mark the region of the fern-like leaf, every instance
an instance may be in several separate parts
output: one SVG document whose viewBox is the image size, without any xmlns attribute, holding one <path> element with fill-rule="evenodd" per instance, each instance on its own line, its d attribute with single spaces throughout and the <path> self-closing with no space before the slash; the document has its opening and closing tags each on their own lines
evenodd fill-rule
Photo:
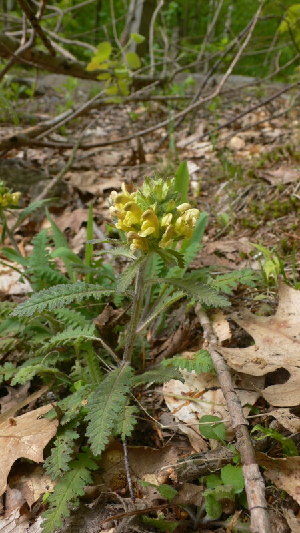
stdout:
<svg viewBox="0 0 300 533">
<path fill-rule="evenodd" d="M 66 328 L 65 330 L 51 337 L 36 353 L 38 355 L 46 353 L 59 347 L 77 341 L 86 339 L 91 340 L 95 339 L 95 327 L 93 323 L 84 325 L 84 327 L 79 326 Z"/>
<path fill-rule="evenodd" d="M 208 306 L 217 307 L 222 307 L 230 305 L 229 301 L 208 284 L 198 283 L 193 280 L 185 279 L 170 278 L 166 278 L 159 281 L 166 283 L 171 284 L 185 292 L 192 300 L 195 300 Z"/>
<path fill-rule="evenodd" d="M 238 286 L 240 284 L 246 285 L 251 287 L 255 286 L 255 282 L 257 281 L 257 274 L 251 269 L 243 269 L 223 274 L 219 274 L 216 278 L 210 279 L 210 284 L 213 288 L 226 294 L 231 294 Z"/>
<path fill-rule="evenodd" d="M 31 203 L 25 208 L 23 209 L 19 215 L 15 224 L 13 227 L 12 231 L 15 231 L 18 226 L 27 218 L 36 211 L 43 207 L 52 201 L 51 199 L 45 199 L 41 200 L 38 200 Z"/>
<path fill-rule="evenodd" d="M 0 383 L 10 380 L 13 376 L 16 370 L 16 368 L 14 364 L 10 362 L 5 362 L 4 364 L 0 366 Z"/>
<path fill-rule="evenodd" d="M 133 385 L 135 386 L 146 383 L 157 383 L 159 384 L 164 383 L 173 379 L 179 380 L 183 382 L 184 378 L 180 372 L 175 366 L 171 366 L 171 363 L 168 366 L 164 365 L 152 370 L 147 371 L 140 375 L 134 376 L 133 381 Z M 172 361 L 174 358 L 170 360 Z"/>
<path fill-rule="evenodd" d="M 101 454 L 105 448 L 115 425 L 119 417 L 123 411 L 127 402 L 127 398 L 132 380 L 133 369 L 129 365 L 125 365 L 109 373 L 102 382 L 96 389 L 89 399 L 87 420 L 88 420 L 87 434 L 89 438 L 92 452 L 96 455 Z"/>
<path fill-rule="evenodd" d="M 61 429 L 55 439 L 54 446 L 52 447 L 50 456 L 46 459 L 44 463 L 44 467 L 46 471 L 50 476 L 54 480 L 58 479 L 61 475 L 69 469 L 69 465 L 74 448 L 74 442 L 79 436 L 77 432 L 71 427 L 66 427 Z"/>
<path fill-rule="evenodd" d="M 84 327 L 90 324 L 90 320 L 87 319 L 80 311 L 72 309 L 64 308 L 60 308 L 62 309 L 58 309 L 54 310 L 54 314 L 58 319 L 61 322 L 66 326 L 71 326 L 78 327 L 76 326 Z"/>
<path fill-rule="evenodd" d="M 155 307 L 149 314 L 142 322 L 142 323 L 138 325 L 137 332 L 139 333 L 153 321 L 156 317 L 162 313 L 177 301 L 183 298 L 185 295 L 183 291 L 177 291 L 161 299 Z"/>
<path fill-rule="evenodd" d="M 173 367 L 176 369 L 184 369 L 190 372 L 195 371 L 197 374 L 202 373 L 210 373 L 214 372 L 214 366 L 210 355 L 207 350 L 199 350 L 198 352 L 194 353 L 192 357 L 182 356 L 174 356 L 173 358 L 163 361 L 162 365 L 167 368 L 169 367 Z"/>
<path fill-rule="evenodd" d="M 140 257 L 128 265 L 119 277 L 118 277 L 116 285 L 116 291 L 121 293 L 125 292 L 132 282 L 142 262 L 145 260 L 143 256 Z"/>
<path fill-rule="evenodd" d="M 91 484 L 92 480 L 90 470 L 95 470 L 97 467 L 96 463 L 86 454 L 79 454 L 78 459 L 70 464 L 70 470 L 60 479 L 56 485 L 53 493 L 49 497 L 49 508 L 43 515 L 43 533 L 52 533 L 63 525 L 64 519 L 70 515 L 70 507 L 77 507 L 79 502 L 79 497 L 83 495 L 85 486 Z"/>
<path fill-rule="evenodd" d="M 130 406 L 126 405 L 123 411 L 118 419 L 116 428 L 115 435 L 120 435 L 123 442 L 132 435 L 135 426 L 137 422 L 136 414 L 138 413 L 138 409 L 134 406 Z"/>
<path fill-rule="evenodd" d="M 111 289 L 103 289 L 101 285 L 93 284 L 87 284 L 83 282 L 77 282 L 75 283 L 55 286 L 35 293 L 31 298 L 14 309 L 11 316 L 30 316 L 47 310 L 51 311 L 55 309 L 64 307 L 73 302 L 78 303 L 88 299 L 100 299 L 104 296 L 115 292 Z"/>
<path fill-rule="evenodd" d="M 81 409 L 83 409 L 87 402 L 91 393 L 91 388 L 89 385 L 85 385 L 68 396 L 62 400 L 60 400 L 57 404 L 60 410 L 64 413 L 60 422 L 63 426 L 67 424 L 72 420 L 77 418 Z M 54 410 L 50 412 L 50 416 L 53 417 L 56 415 Z"/>
</svg>

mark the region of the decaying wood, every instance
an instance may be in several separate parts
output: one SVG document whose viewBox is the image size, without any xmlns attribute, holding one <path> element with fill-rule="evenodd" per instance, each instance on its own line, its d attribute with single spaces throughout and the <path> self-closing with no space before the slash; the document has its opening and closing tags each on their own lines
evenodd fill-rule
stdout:
<svg viewBox="0 0 300 533">
<path fill-rule="evenodd" d="M 256 461 L 254 449 L 250 437 L 248 429 L 248 421 L 245 419 L 240 401 L 234 387 L 230 372 L 225 361 L 222 356 L 217 350 L 218 346 L 218 340 L 214 333 L 208 317 L 201 307 L 197 306 L 196 311 L 199 321 L 203 328 L 205 341 L 213 362 L 227 406 L 236 438 L 236 446 L 240 453 L 245 483 L 245 487 L 251 519 L 251 529 L 253 533 L 269 533 L 272 531 L 267 509 L 267 503 L 265 497 L 265 488 L 264 481 Z"/>
<path fill-rule="evenodd" d="M 177 465 L 172 465 L 172 469 L 175 473 L 176 479 L 181 482 L 186 482 L 194 480 L 201 476 L 207 475 L 219 470 L 225 465 L 233 459 L 233 452 L 224 446 L 216 450 L 211 450 L 201 453 L 193 455 L 181 461 Z M 165 468 L 170 468 L 170 466 Z"/>
</svg>

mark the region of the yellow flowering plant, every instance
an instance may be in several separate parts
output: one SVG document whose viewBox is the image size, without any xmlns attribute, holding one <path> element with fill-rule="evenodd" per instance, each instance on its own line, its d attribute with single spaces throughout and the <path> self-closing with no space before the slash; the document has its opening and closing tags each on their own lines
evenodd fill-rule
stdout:
<svg viewBox="0 0 300 533">
<path fill-rule="evenodd" d="M 180 241 L 191 238 L 192 234 L 200 215 L 199 210 L 190 206 L 188 202 L 181 203 L 180 195 L 175 188 L 175 178 L 164 179 L 159 178 L 154 180 L 146 179 L 141 189 L 131 193 L 127 191 L 126 186 L 122 183 L 122 191 L 118 194 L 115 190 L 111 194 L 111 203 L 110 212 L 115 221 L 116 228 L 124 232 L 132 250 L 140 250 L 146 253 L 152 251 L 160 253 L 161 249 L 172 249 Z"/>
</svg>

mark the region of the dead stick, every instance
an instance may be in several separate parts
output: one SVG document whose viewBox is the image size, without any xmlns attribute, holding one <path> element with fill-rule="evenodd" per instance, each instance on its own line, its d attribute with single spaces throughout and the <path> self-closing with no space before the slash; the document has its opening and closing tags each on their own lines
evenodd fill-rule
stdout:
<svg viewBox="0 0 300 533">
<path fill-rule="evenodd" d="M 203 328 L 205 341 L 213 362 L 227 406 L 236 438 L 236 444 L 240 453 L 245 483 L 245 487 L 251 519 L 251 529 L 253 533 L 269 533 L 272 531 L 267 510 L 267 505 L 265 497 L 265 487 L 263 478 L 255 459 L 255 452 L 250 437 L 248 429 L 248 423 L 244 416 L 241 404 L 238 396 L 235 390 L 231 375 L 227 365 L 221 354 L 217 351 L 218 339 L 214 333 L 208 317 L 201 306 L 197 306 L 196 311 L 199 321 Z"/>
</svg>

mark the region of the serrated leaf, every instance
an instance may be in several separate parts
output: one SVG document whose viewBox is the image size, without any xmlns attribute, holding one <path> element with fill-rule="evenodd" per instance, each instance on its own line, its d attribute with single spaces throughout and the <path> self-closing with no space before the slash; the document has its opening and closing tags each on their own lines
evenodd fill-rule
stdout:
<svg viewBox="0 0 300 533">
<path fill-rule="evenodd" d="M 214 372 L 214 367 L 213 362 L 209 353 L 207 350 L 201 350 L 193 354 L 193 357 L 179 356 L 175 356 L 170 359 L 166 359 L 162 364 L 165 366 L 172 366 L 179 369 L 184 369 L 190 372 L 194 371 L 198 374 L 203 373 L 210 373 Z"/>
<path fill-rule="evenodd" d="M 217 416 L 213 415 L 205 415 L 200 418 L 199 423 L 199 430 L 202 435 L 206 438 L 210 439 L 214 439 L 218 441 L 224 442 L 226 437 L 226 430 L 225 425 L 222 421 L 222 419 Z"/>
<path fill-rule="evenodd" d="M 128 67 L 133 70 L 139 69 L 141 66 L 141 61 L 138 55 L 134 52 L 127 52 L 125 56 Z"/>
<path fill-rule="evenodd" d="M 156 317 L 164 312 L 172 305 L 177 301 L 181 300 L 185 296 L 184 292 L 180 291 L 176 291 L 171 295 L 161 299 L 155 307 L 143 321 L 138 325 L 137 330 L 139 333 L 153 321 Z"/>
<path fill-rule="evenodd" d="M 184 383 L 184 379 L 181 373 L 176 368 L 169 366 L 163 367 L 161 366 L 156 369 L 151 370 L 147 371 L 142 374 L 134 376 L 133 381 L 133 385 L 136 386 L 143 383 L 164 383 L 173 379 L 177 379 Z"/>
<path fill-rule="evenodd" d="M 18 217 L 15 224 L 12 229 L 12 231 L 15 231 L 20 224 L 28 217 L 33 213 L 42 207 L 52 202 L 54 200 L 52 199 L 41 199 L 43 200 L 38 200 L 31 203 L 25 208 L 24 208 L 18 216 Z"/>
<path fill-rule="evenodd" d="M 118 278 L 116 284 L 116 291 L 120 293 L 124 293 L 131 284 L 136 274 L 142 263 L 145 259 L 142 255 L 141 257 L 137 259 L 126 267 L 125 269 Z"/>
<path fill-rule="evenodd" d="M 49 508 L 43 515 L 43 533 L 52 533 L 63 525 L 64 518 L 69 517 L 71 505 L 73 508 L 78 506 L 78 498 L 84 494 L 84 489 L 86 485 L 91 484 L 92 480 L 90 470 L 98 469 L 96 463 L 87 455 L 80 453 L 78 459 L 70 464 L 70 471 L 65 474 L 58 482 L 55 487 L 54 492 L 48 497 Z"/>
<path fill-rule="evenodd" d="M 11 316 L 31 316 L 35 314 L 40 313 L 46 310 L 51 310 L 63 307 L 73 302 L 78 303 L 90 298 L 98 300 L 105 296 L 113 293 L 113 289 L 103 289 L 102 285 L 92 284 L 87 284 L 83 282 L 77 282 L 72 284 L 60 285 L 45 289 L 34 294 L 25 302 L 16 307 L 11 314 Z"/>
<path fill-rule="evenodd" d="M 195 280 L 172 278 L 166 278 L 160 280 L 167 284 L 171 284 L 178 288 L 183 290 L 192 300 L 196 300 L 208 306 L 217 307 L 222 307 L 230 305 L 229 301 L 224 297 L 218 294 L 213 288 L 206 284 L 197 282 Z"/>
<path fill-rule="evenodd" d="M 57 479 L 65 472 L 69 469 L 69 465 L 74 449 L 74 441 L 80 436 L 74 429 L 69 427 L 66 427 L 59 431 L 52 447 L 50 456 L 45 460 L 44 465 L 45 470 L 49 474 L 52 479 Z"/>
<path fill-rule="evenodd" d="M 120 435 L 123 442 L 129 437 L 130 437 L 132 433 L 137 422 L 136 414 L 138 413 L 138 409 L 134 406 L 129 406 L 127 405 L 121 413 L 117 421 L 117 425 L 115 431 L 115 435 Z"/>
<path fill-rule="evenodd" d="M 127 396 L 129 392 L 132 379 L 133 370 L 129 365 L 125 365 L 110 372 L 92 394 L 89 399 L 88 406 L 88 413 L 86 418 L 88 422 L 87 432 L 92 452 L 96 455 L 101 454 L 105 448 L 116 423 L 120 415 L 123 411 L 127 402 Z"/>
<path fill-rule="evenodd" d="M 137 259 L 136 258 L 135 254 L 131 251 L 129 247 L 123 246 L 119 246 L 119 247 L 109 250 L 109 254 L 109 255 L 116 256 L 123 256 L 133 260 Z M 106 255 L 108 252 L 107 250 L 102 250 L 95 252 L 94 256 L 95 255 Z M 94 241 L 90 241 L 88 242 L 92 242 Z"/>
</svg>

